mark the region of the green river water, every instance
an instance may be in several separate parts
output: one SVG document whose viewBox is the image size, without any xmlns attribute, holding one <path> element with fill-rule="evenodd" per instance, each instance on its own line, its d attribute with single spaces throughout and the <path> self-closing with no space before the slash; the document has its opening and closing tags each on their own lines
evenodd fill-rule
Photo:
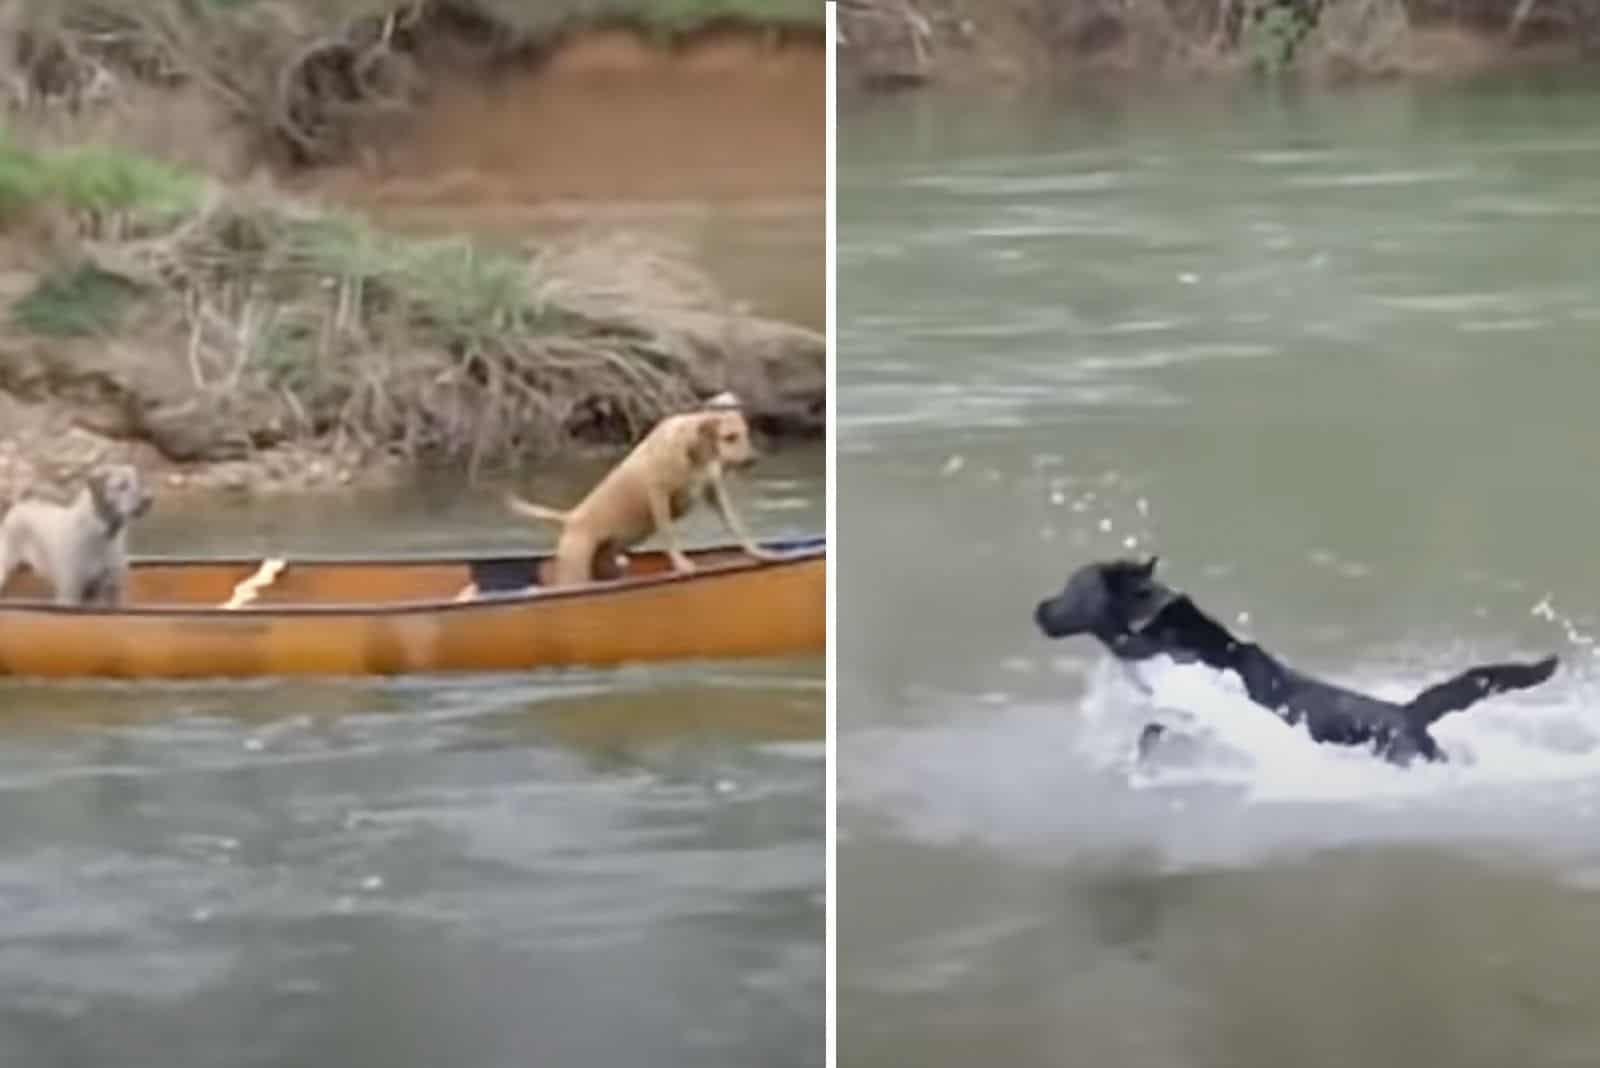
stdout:
<svg viewBox="0 0 1600 1068">
<path fill-rule="evenodd" d="M 840 1063 L 1210 1068 L 1568 1065 L 1600 1064 L 1600 696 L 1590 635 L 1600 629 L 1599 498 L 1591 467 L 1600 452 L 1600 84 L 1569 78 L 1305 94 L 1214 90 L 1125 100 L 911 97 L 855 103 L 841 118 L 839 193 Z M 1399 772 L 1357 752 L 1313 746 L 1201 671 L 1168 671 L 1140 696 L 1087 640 L 1051 645 L 1031 627 L 1031 606 L 1083 561 L 1149 550 L 1162 554 L 1164 578 L 1295 665 L 1379 694 L 1401 697 L 1478 659 L 1560 652 L 1563 670 L 1541 690 L 1497 698 L 1440 725 L 1450 765 Z M 1152 702 L 1197 717 L 1210 741 L 1181 766 L 1132 769 L 1128 753 Z"/>
</svg>

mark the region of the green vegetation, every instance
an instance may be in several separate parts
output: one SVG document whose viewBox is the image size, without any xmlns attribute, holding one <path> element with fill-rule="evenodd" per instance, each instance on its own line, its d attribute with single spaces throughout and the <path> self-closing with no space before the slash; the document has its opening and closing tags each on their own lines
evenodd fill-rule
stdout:
<svg viewBox="0 0 1600 1068">
<path fill-rule="evenodd" d="M 14 323 L 36 334 L 59 338 L 105 334 L 116 328 L 138 288 L 121 276 L 105 271 L 90 263 L 77 263 L 60 268 L 40 278 L 31 290 L 13 305 L 10 315 Z"/>
<path fill-rule="evenodd" d="M 95 232 L 132 222 L 158 225 L 195 209 L 203 186 L 197 178 L 157 161 L 102 146 L 86 146 L 56 153 L 39 153 L 0 135 L 0 225 L 4 225 L 48 202 L 91 218 Z"/>
<path fill-rule="evenodd" d="M 1315 29 L 1322 4 L 1309 0 L 1246 0 L 1242 25 L 1239 32 L 1239 45 L 1248 57 L 1251 67 L 1256 73 L 1274 77 L 1281 76 L 1292 68 L 1299 45 Z"/>
</svg>

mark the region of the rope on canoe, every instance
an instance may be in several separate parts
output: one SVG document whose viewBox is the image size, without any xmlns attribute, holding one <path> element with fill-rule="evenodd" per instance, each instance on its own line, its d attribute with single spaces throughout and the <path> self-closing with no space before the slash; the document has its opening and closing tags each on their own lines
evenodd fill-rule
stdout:
<svg viewBox="0 0 1600 1068">
<path fill-rule="evenodd" d="M 229 599 L 220 606 L 225 610 L 235 610 L 243 607 L 254 601 L 261 590 L 271 586 L 286 565 L 286 561 L 281 558 L 270 558 L 263 561 L 255 572 L 235 586 Z"/>
</svg>

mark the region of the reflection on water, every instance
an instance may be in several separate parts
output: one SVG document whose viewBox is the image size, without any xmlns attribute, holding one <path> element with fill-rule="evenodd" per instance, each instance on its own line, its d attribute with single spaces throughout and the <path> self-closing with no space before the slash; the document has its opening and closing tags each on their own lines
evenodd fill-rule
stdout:
<svg viewBox="0 0 1600 1068">
<path fill-rule="evenodd" d="M 1594 86 L 1495 83 L 1459 89 L 1383 88 L 1321 97 L 1219 92 L 1090 108 L 1047 102 L 890 101 L 850 114 L 840 130 L 840 678 L 841 1063 L 958 1065 L 1000 1052 L 1013 1063 L 1183 1066 L 1578 1064 L 1600 1059 L 1600 988 L 1583 976 L 1600 938 L 1592 933 L 1600 719 L 1593 710 L 1600 575 L 1589 565 L 1597 511 L 1578 460 L 1595 449 L 1592 254 L 1600 238 Z M 1031 628 L 1029 607 L 1084 559 L 1147 551 L 1216 615 L 1303 667 L 1382 695 L 1405 695 L 1478 659 L 1561 652 L 1564 669 L 1547 688 L 1491 701 L 1440 727 L 1452 765 L 1402 773 L 1287 731 L 1206 672 L 1170 672 L 1142 696 L 1088 643 L 1049 644 Z M 1128 759 L 1139 724 L 1162 709 L 1193 717 L 1204 742 L 1186 762 L 1137 772 Z"/>
<path fill-rule="evenodd" d="M 0 953 L 0 1063 L 21 1065 L 570 1064 L 816 1065 L 821 1061 L 823 1005 L 823 679 L 819 660 L 806 659 L 485 677 L 161 685 L 8 683 L 0 687 L 0 799 L 0 898 L 6 918 Z M 490 491 L 441 487 L 396 497 L 302 498 L 256 507 L 208 501 L 163 500 L 134 538 L 140 551 L 400 552 L 547 543 L 548 535 L 507 518 Z M 821 529 L 821 473 L 815 450 L 781 453 L 737 491 L 759 536 Z M 695 539 L 719 536 L 696 521 Z"/>
</svg>

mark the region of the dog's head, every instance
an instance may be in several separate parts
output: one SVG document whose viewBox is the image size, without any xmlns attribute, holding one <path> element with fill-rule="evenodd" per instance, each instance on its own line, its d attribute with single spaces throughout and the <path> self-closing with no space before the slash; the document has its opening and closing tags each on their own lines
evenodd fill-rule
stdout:
<svg viewBox="0 0 1600 1068">
<path fill-rule="evenodd" d="M 97 514 L 110 532 L 115 533 L 135 519 L 145 514 L 153 504 L 153 496 L 146 488 L 137 468 L 130 464 L 106 464 L 95 469 L 87 478 L 87 488 Z"/>
<path fill-rule="evenodd" d="M 750 467 L 760 458 L 751 441 L 748 424 L 737 397 L 733 393 L 725 392 L 714 397 L 704 405 L 704 412 L 697 426 L 695 440 L 691 447 L 691 458 L 698 466 L 717 460 L 724 468 L 741 469 Z"/>
<path fill-rule="evenodd" d="M 1088 564 L 1073 572 L 1059 593 L 1040 602 L 1034 613 L 1035 622 L 1046 636 L 1057 639 L 1080 634 L 1092 634 L 1106 638 L 1127 633 L 1158 610 L 1168 598 L 1169 591 L 1152 577 L 1159 558 L 1152 557 L 1145 561 L 1122 560 Z"/>
</svg>

